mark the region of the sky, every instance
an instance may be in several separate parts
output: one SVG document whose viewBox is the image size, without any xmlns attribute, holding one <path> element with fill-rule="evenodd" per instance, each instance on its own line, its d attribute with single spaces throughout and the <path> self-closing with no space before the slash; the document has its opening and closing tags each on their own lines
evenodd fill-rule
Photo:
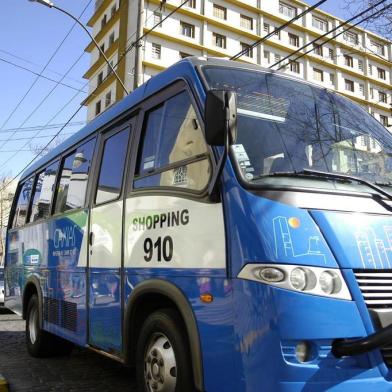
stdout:
<svg viewBox="0 0 392 392">
<path fill-rule="evenodd" d="M 86 80 L 82 77 L 88 68 L 90 59 L 88 53 L 84 53 L 84 48 L 89 44 L 89 38 L 80 26 L 75 26 L 47 67 L 42 75 L 55 81 L 40 78 L 32 88 L 36 75 L 9 63 L 13 63 L 36 72 L 40 73 L 75 23 L 72 19 L 58 11 L 27 0 L 0 0 L 0 151 L 0 178 L 5 176 L 9 177 L 17 175 L 35 155 L 31 150 L 37 151 L 44 146 L 59 129 L 58 125 L 66 122 L 79 107 L 81 102 L 88 94 L 76 90 L 87 91 Z M 85 25 L 93 13 L 95 0 L 54 0 L 56 5 L 78 17 L 86 9 L 80 19 Z M 81 127 L 87 118 L 86 108 L 82 108 L 71 123 L 78 123 L 66 128 L 62 131 L 62 140 Z M 349 17 L 348 12 L 340 8 L 343 0 L 328 0 L 321 8 L 330 13 L 342 18 Z M 68 86 L 58 85 L 54 91 L 41 103 L 61 78 L 77 60 L 82 56 L 62 82 Z M 308 0 L 308 4 L 315 4 L 317 0 Z M 21 100 L 30 88 L 25 100 Z M 35 137 L 32 141 L 25 138 Z M 45 129 L 37 129 L 44 126 L 48 127 Z"/>
</svg>

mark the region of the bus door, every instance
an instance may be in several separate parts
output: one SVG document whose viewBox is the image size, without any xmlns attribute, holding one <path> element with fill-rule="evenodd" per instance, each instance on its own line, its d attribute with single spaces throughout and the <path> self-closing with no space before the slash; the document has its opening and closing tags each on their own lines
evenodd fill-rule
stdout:
<svg viewBox="0 0 392 392">
<path fill-rule="evenodd" d="M 99 169 L 95 180 L 96 184 L 92 202 L 89 239 L 89 344 L 104 351 L 116 353 L 121 352 L 122 346 L 122 237 L 123 202 L 122 189 L 127 157 L 128 144 L 130 139 L 131 125 L 127 126 L 102 135 L 98 164 Z"/>
<path fill-rule="evenodd" d="M 186 274 L 188 276 L 226 276 L 225 237 L 222 203 L 209 201 L 207 194 L 207 189 L 213 170 L 209 151 L 204 139 L 203 130 L 190 93 L 182 83 L 169 88 L 158 97 L 146 104 L 138 149 L 137 158 L 134 171 L 133 189 L 126 201 L 124 266 L 131 274 L 124 289 L 128 290 L 145 275 L 173 276 Z M 200 288 L 197 279 L 193 279 L 189 294 L 198 297 Z M 211 285 L 211 278 L 206 278 L 206 285 Z M 130 294 L 126 291 L 125 298 Z"/>
</svg>

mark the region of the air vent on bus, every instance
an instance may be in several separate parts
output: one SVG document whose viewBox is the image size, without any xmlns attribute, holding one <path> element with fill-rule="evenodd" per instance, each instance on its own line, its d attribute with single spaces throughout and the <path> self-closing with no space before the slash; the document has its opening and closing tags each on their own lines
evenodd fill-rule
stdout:
<svg viewBox="0 0 392 392">
<path fill-rule="evenodd" d="M 392 311 L 392 270 L 354 270 L 355 276 L 358 284 L 363 296 L 368 309 L 377 311 L 381 309 L 389 313 L 388 310 Z M 392 368 L 392 345 L 381 349 L 384 361 L 388 367 Z"/>
<path fill-rule="evenodd" d="M 77 328 L 77 304 L 75 303 L 48 297 L 44 297 L 44 306 L 43 319 L 48 322 L 62 327 L 63 328 L 76 332 Z"/>
</svg>

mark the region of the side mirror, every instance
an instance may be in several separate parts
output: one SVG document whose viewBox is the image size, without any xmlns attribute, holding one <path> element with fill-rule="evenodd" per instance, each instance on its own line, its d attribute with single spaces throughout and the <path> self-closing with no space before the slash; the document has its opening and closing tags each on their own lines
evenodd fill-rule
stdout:
<svg viewBox="0 0 392 392">
<path fill-rule="evenodd" d="M 209 90 L 207 94 L 205 106 L 205 135 L 207 144 L 214 146 L 221 146 L 225 145 L 226 132 L 229 132 L 229 142 L 232 143 L 236 140 L 237 105 L 237 97 L 235 92 L 222 90 Z"/>
</svg>

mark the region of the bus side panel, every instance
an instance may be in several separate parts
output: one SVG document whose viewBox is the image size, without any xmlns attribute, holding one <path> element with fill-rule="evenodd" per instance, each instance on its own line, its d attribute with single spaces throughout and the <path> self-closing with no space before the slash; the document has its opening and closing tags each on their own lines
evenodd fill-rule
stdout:
<svg viewBox="0 0 392 392">
<path fill-rule="evenodd" d="M 87 210 L 74 212 L 51 220 L 25 227 L 19 230 L 12 231 L 8 236 L 7 267 L 7 305 L 21 314 L 22 308 L 22 297 L 26 282 L 31 275 L 35 275 L 40 281 L 43 299 L 43 328 L 55 334 L 81 345 L 86 344 L 86 271 L 87 249 L 87 236 L 86 227 L 88 215 Z"/>
<path fill-rule="evenodd" d="M 243 380 L 236 365 L 241 363 L 239 353 L 235 351 L 234 339 L 233 289 L 231 281 L 226 279 L 224 270 L 204 270 L 192 269 L 171 271 L 167 269 L 154 269 L 127 269 L 125 279 L 125 297 L 127 303 L 135 287 L 140 283 L 150 279 L 164 279 L 178 287 L 186 296 L 196 319 L 200 338 L 204 375 L 204 385 L 206 391 L 214 391 L 235 392 L 241 390 L 240 386 Z M 200 299 L 200 294 L 207 292 L 213 294 L 214 300 L 209 304 L 203 303 Z"/>
</svg>

